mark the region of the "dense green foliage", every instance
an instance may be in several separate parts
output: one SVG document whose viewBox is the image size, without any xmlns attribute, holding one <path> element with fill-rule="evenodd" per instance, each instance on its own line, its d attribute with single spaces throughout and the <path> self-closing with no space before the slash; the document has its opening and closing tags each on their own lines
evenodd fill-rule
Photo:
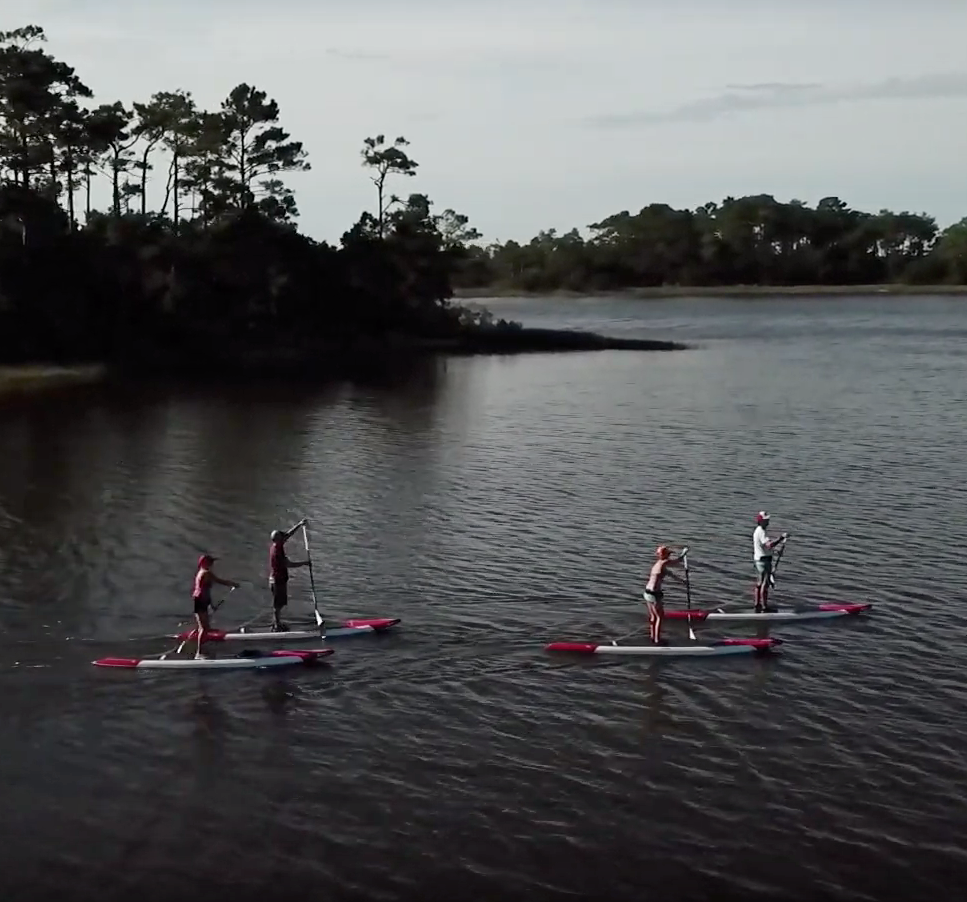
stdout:
<svg viewBox="0 0 967 902">
<path fill-rule="evenodd" d="M 859 212 L 830 197 L 813 209 L 795 201 L 785 205 L 768 196 L 731 199 L 690 211 L 652 204 L 635 215 L 623 212 L 590 227 L 593 235 L 542 233 L 529 243 L 481 246 L 466 217 L 448 209 L 437 215 L 425 194 L 401 199 L 387 191 L 419 169 L 403 136 L 389 141 L 382 135 L 363 139 L 360 157 L 376 188 L 376 214 L 364 213 L 335 246 L 314 241 L 297 230 L 298 206 L 288 177 L 310 169 L 306 150 L 281 127 L 278 104 L 255 86 L 238 84 L 215 111 L 200 110 L 187 90 L 161 91 L 141 103 L 98 103 L 73 68 L 46 52 L 44 30 L 32 25 L 0 34 L 0 362 L 90 360 L 139 364 L 217 366 L 271 357 L 310 360 L 430 341 L 494 341 L 495 331 L 476 328 L 490 319 L 451 303 L 453 287 L 586 290 L 669 285 L 967 283 L 967 219 L 941 233 L 928 215 Z M 526 337 L 517 328 L 496 329 L 517 347 Z M 92 196 L 109 195 L 109 210 L 94 209 Z M 91 190 L 100 181 L 109 191 Z"/>
<path fill-rule="evenodd" d="M 869 285 L 887 283 L 936 284 L 967 284 L 967 218 L 940 233 L 934 219 L 924 214 L 881 212 L 876 215 L 853 210 L 837 197 L 824 198 L 814 209 L 797 200 L 783 204 L 767 194 L 709 203 L 696 210 L 677 210 L 663 204 L 651 204 L 636 214 L 621 212 L 589 227 L 592 235 L 586 240 L 576 229 L 562 236 L 547 230 L 523 245 L 513 241 L 473 249 L 457 278 L 459 287 L 515 288 L 529 291 L 566 290 L 601 290 L 651 286 L 812 285 Z"/>
<path fill-rule="evenodd" d="M 276 354 L 313 355 L 388 337 L 448 338 L 475 321 L 475 316 L 449 302 L 451 274 L 461 263 L 465 244 L 480 236 L 452 209 L 436 215 L 427 196 L 412 194 L 406 201 L 386 193 L 392 178 L 414 174 L 418 164 L 408 156 L 406 139 L 367 138 L 360 157 L 377 187 L 378 215 L 363 214 L 337 247 L 311 240 L 296 229 L 297 203 L 285 177 L 309 169 L 306 150 L 280 126 L 278 104 L 246 83 L 232 89 L 217 112 L 200 110 L 188 91 L 161 92 L 129 108 L 119 102 L 93 104 L 92 93 L 71 67 L 46 53 L 42 28 L 31 26 L 0 34 L 0 360 L 172 361 L 184 364 Z M 110 187 L 110 210 L 92 208 L 92 186 L 98 178 Z M 153 196 L 163 196 L 159 209 L 151 209 Z"/>
</svg>

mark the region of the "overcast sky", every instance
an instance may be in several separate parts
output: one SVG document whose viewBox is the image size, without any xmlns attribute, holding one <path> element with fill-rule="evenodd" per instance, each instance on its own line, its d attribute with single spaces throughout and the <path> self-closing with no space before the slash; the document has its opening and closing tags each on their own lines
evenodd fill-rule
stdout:
<svg viewBox="0 0 967 902">
<path fill-rule="evenodd" d="M 765 193 L 812 202 L 836 194 L 857 208 L 929 211 L 943 227 L 967 215 L 967 54 L 967 3 L 962 0 L 801 0 L 594 0 L 394 0 L 194 0 L 3 0 L 3 29 L 34 23 L 46 28 L 49 52 L 73 65 L 102 101 L 147 99 L 153 91 L 184 88 L 211 109 L 241 80 L 254 84 L 280 101 L 283 125 L 306 146 L 314 170 L 290 179 L 297 191 L 303 229 L 318 239 L 336 240 L 374 202 L 374 191 L 360 165 L 359 148 L 367 135 L 407 136 L 420 169 L 416 178 L 396 181 L 394 191 L 429 193 L 439 211 L 450 206 L 466 214 L 488 239 L 528 239 L 540 229 L 581 227 L 616 212 L 660 201 L 687 208 L 730 195 Z"/>
</svg>

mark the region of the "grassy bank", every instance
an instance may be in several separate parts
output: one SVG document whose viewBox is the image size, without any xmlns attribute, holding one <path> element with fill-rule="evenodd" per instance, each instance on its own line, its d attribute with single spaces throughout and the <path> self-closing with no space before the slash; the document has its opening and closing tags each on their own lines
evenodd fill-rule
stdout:
<svg viewBox="0 0 967 902">
<path fill-rule="evenodd" d="M 516 288 L 498 286 L 486 288 L 456 289 L 455 298 L 463 300 L 520 297 L 534 298 L 553 297 L 567 298 L 586 297 L 657 298 L 692 297 L 818 297 L 845 296 L 864 297 L 882 295 L 906 296 L 931 295 L 967 296 L 967 285 L 921 285 L 890 284 L 886 285 L 832 285 L 780 286 L 746 285 L 716 286 L 667 286 L 617 289 L 606 291 L 563 291 L 531 292 Z"/>
<path fill-rule="evenodd" d="M 107 374 L 106 368 L 100 365 L 94 365 L 71 367 L 63 367 L 40 365 L 23 365 L 19 366 L 0 366 L 0 398 L 26 395 L 77 386 L 94 384 L 103 380 Z"/>
</svg>

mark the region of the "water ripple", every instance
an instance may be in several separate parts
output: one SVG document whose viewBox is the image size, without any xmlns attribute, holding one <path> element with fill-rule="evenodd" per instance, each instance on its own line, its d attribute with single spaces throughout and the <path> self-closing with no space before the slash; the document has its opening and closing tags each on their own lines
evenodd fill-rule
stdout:
<svg viewBox="0 0 967 902">
<path fill-rule="evenodd" d="M 964 689 L 967 465 L 963 456 L 967 313 L 960 302 L 936 299 L 788 300 L 774 305 L 739 300 L 499 302 L 497 313 L 627 335 L 655 335 L 697 343 L 701 349 L 678 355 L 586 354 L 443 360 L 390 387 L 340 386 L 324 393 L 241 389 L 118 393 L 6 412 L 0 432 L 0 715 L 7 730 L 0 776 L 8 790 L 7 884 L 41 893 L 68 885 L 111 901 L 139 892 L 245 894 L 324 886 L 329 898 L 644 898 L 912 899 L 967 886 L 967 857 L 955 839 L 966 830 Z M 220 571 L 244 583 L 218 615 L 224 626 L 264 613 L 267 532 L 309 515 L 319 603 L 329 617 L 395 615 L 405 620 L 396 634 L 337 643 L 331 666 L 290 674 L 101 673 L 89 665 L 99 654 L 158 654 L 178 621 L 186 620 L 193 559 L 204 549 L 220 555 Z M 793 535 L 774 590 L 778 602 L 874 601 L 874 613 L 862 620 L 768 628 L 788 641 L 776 660 L 647 661 L 555 658 L 541 652 L 546 641 L 643 635 L 640 589 L 657 542 L 689 543 L 694 607 L 752 603 L 751 518 L 763 506 Z M 292 616 L 310 614 L 306 571 L 294 571 Z M 702 638 L 756 632 L 698 625 Z M 192 866 L 201 847 L 216 866 L 199 873 Z M 685 637 L 684 624 L 667 624 L 669 637 Z"/>
</svg>

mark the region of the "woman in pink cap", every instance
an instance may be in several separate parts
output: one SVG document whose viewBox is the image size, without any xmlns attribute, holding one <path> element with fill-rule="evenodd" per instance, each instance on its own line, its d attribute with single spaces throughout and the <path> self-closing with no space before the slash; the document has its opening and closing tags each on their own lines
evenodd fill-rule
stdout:
<svg viewBox="0 0 967 902">
<path fill-rule="evenodd" d="M 201 650 L 204 639 L 205 632 L 211 629 L 209 610 L 212 604 L 211 593 L 212 586 L 217 583 L 234 589 L 240 585 L 233 581 L 220 578 L 211 569 L 216 558 L 209 554 L 204 554 L 199 557 L 197 570 L 194 581 L 193 596 L 193 601 L 197 632 L 197 641 L 196 660 L 204 657 Z"/>
</svg>

